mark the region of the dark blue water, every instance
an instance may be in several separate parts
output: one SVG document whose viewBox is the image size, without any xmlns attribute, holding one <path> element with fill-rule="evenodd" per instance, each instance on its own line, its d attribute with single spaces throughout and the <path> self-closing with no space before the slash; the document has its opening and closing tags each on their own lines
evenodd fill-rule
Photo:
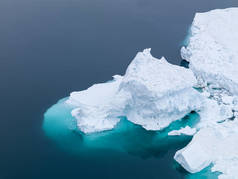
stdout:
<svg viewBox="0 0 238 179">
<path fill-rule="evenodd" d="M 138 151 L 114 151 L 98 150 L 96 156 L 78 156 L 64 150 L 53 140 L 46 136 L 42 128 L 43 122 L 43 116 L 46 110 L 60 99 L 66 96 L 72 91 L 85 89 L 94 83 L 110 80 L 110 76 L 117 74 L 123 74 L 127 66 L 138 51 L 148 47 L 152 47 L 152 54 L 157 57 L 164 56 L 172 63 L 179 64 L 181 60 L 179 53 L 180 45 L 185 37 L 190 24 L 196 11 L 206 11 L 211 9 L 238 6 L 238 0 L 121 0 L 19 0 L 0 0 L 0 111 L 0 178 L 7 179 L 20 178 L 24 179 L 71 178 L 89 179 L 100 178 L 140 179 L 155 178 L 183 178 L 184 174 L 180 169 L 175 169 L 172 158 L 177 146 L 173 147 L 167 152 L 160 152 L 157 147 L 141 151 L 138 145 Z M 145 134 L 143 143 L 150 139 L 155 134 Z M 142 155 L 146 151 L 146 156 Z"/>
</svg>

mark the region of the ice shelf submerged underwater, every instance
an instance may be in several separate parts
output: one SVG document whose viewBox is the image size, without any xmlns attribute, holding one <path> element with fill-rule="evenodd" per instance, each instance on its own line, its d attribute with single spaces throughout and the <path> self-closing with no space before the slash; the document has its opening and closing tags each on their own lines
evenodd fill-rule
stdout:
<svg viewBox="0 0 238 179">
<path fill-rule="evenodd" d="M 238 32 L 238 8 L 213 10 L 208 12 L 196 14 L 192 24 L 186 46 L 181 48 L 181 54 L 183 59 L 189 62 L 189 68 L 186 68 L 168 63 L 164 57 L 158 59 L 152 56 L 149 49 L 139 52 L 129 65 L 124 75 L 117 75 L 113 76 L 113 80 L 105 83 L 96 84 L 83 91 L 76 92 L 72 92 L 69 97 L 62 100 L 51 108 L 45 113 L 44 126 L 47 135 L 53 137 L 59 134 L 63 137 L 68 134 L 62 134 L 65 128 L 67 132 L 77 131 L 93 137 L 94 133 L 101 133 L 103 137 L 103 131 L 108 131 L 113 132 L 125 119 L 129 124 L 135 124 L 148 133 L 162 131 L 171 129 L 164 134 L 167 136 L 193 136 L 191 142 L 186 146 L 176 152 L 174 159 L 185 169 L 191 173 L 197 173 L 210 166 L 211 172 L 219 172 L 218 178 L 238 178 Z M 195 117 L 189 117 L 186 125 L 173 125 L 178 121 L 182 121 L 184 117 L 196 113 L 199 117 L 199 121 L 194 122 Z M 129 128 L 119 129 L 125 132 Z M 90 141 L 88 145 L 93 145 L 93 140 Z"/>
</svg>

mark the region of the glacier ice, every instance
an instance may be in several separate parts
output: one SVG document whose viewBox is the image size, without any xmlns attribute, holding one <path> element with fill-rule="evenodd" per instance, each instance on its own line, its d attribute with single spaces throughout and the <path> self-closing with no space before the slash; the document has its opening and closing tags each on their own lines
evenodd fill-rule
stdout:
<svg viewBox="0 0 238 179">
<path fill-rule="evenodd" d="M 203 101 L 203 97 L 193 87 L 197 82 L 191 70 L 179 66 L 173 65 L 167 62 L 163 56 L 161 59 L 154 58 L 151 54 L 150 49 L 146 49 L 142 52 L 139 52 L 128 67 L 124 76 L 114 75 L 114 80 L 106 83 L 98 84 L 94 85 L 86 90 L 72 93 L 66 102 L 74 107 L 72 114 L 77 120 L 77 125 L 79 129 L 85 133 L 97 132 L 112 129 L 120 121 L 120 117 L 124 116 L 130 121 L 143 127 L 148 130 L 159 130 L 165 128 L 172 122 L 180 119 L 190 112 L 201 108 Z"/>
</svg>

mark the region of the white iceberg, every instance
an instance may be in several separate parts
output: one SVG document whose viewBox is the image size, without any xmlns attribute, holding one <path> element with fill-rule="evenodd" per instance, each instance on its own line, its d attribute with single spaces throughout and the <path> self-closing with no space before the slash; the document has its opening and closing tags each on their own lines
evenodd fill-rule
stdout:
<svg viewBox="0 0 238 179">
<path fill-rule="evenodd" d="M 148 130 L 158 130 L 166 127 L 175 120 L 179 120 L 187 114 L 194 110 L 198 110 L 202 105 L 202 97 L 193 87 L 196 83 L 196 79 L 191 70 L 178 66 L 170 64 L 164 58 L 158 59 L 154 58 L 150 53 L 150 49 L 147 49 L 142 52 L 139 52 L 129 66 L 124 76 L 116 76 L 112 82 L 103 83 L 94 85 L 86 90 L 78 92 L 72 92 L 67 102 L 75 107 L 71 114 L 77 119 L 78 128 L 85 133 L 95 132 L 112 129 L 120 121 L 119 117 L 126 116 L 130 121 L 143 127 Z"/>
<path fill-rule="evenodd" d="M 198 172 L 211 164 L 213 164 L 212 171 L 218 171 L 222 173 L 218 178 L 237 178 L 238 176 L 238 122 L 237 113 L 238 77 L 238 34 L 236 33 L 238 30 L 238 8 L 229 8 L 231 9 L 215 10 L 204 13 L 197 13 L 194 19 L 191 29 L 191 36 L 187 47 L 183 47 L 181 51 L 183 58 L 190 62 L 189 67 L 194 73 L 198 81 L 198 86 L 202 89 L 204 96 L 209 97 L 205 101 L 204 108 L 199 112 L 201 120 L 197 127 L 199 131 L 193 138 L 191 142 L 183 149 L 179 150 L 175 155 L 175 160 L 183 166 L 188 171 L 192 173 Z"/>
<path fill-rule="evenodd" d="M 211 88 L 220 88 L 228 91 L 233 94 L 238 94 L 238 48 L 237 44 L 238 40 L 238 36 L 237 32 L 238 28 L 238 8 L 230 8 L 228 9 L 220 10 L 215 10 L 204 13 L 196 13 L 194 20 L 191 27 L 191 34 L 188 45 L 187 47 L 183 47 L 181 51 L 182 57 L 189 62 L 189 67 L 194 73 L 198 80 L 201 87 L 211 85 Z"/>
</svg>

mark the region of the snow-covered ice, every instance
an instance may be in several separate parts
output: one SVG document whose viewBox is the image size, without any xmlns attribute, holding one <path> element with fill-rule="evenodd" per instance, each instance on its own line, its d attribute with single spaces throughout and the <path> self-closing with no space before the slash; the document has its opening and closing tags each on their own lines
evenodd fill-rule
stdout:
<svg viewBox="0 0 238 179">
<path fill-rule="evenodd" d="M 238 86 L 238 33 L 238 8 L 229 8 L 231 9 L 215 10 L 209 12 L 196 14 L 191 29 L 191 35 L 187 47 L 183 47 L 181 51 L 183 58 L 190 62 L 189 67 L 194 73 L 198 81 L 198 88 L 199 86 L 207 98 L 203 109 L 199 112 L 201 120 L 197 127 L 199 130 L 195 135 L 192 140 L 187 146 L 176 153 L 174 158 L 179 163 L 188 171 L 192 173 L 198 172 L 212 164 L 212 171 L 222 172 L 219 178 L 238 178 L 238 132 L 237 104 Z"/>
<path fill-rule="evenodd" d="M 198 172 L 207 167 L 211 164 L 213 164 L 212 171 L 218 171 L 223 173 L 218 178 L 236 178 L 238 173 L 237 167 L 238 157 L 238 144 L 237 146 L 238 138 L 238 121 L 228 121 L 223 123 L 201 129 L 193 138 L 191 142 L 184 148 L 176 152 L 175 156 L 175 160 L 181 164 L 185 169 L 192 173 Z"/>
<path fill-rule="evenodd" d="M 204 13 L 196 13 L 196 14 L 191 27 L 191 36 L 187 47 L 183 47 L 181 51 L 182 57 L 186 60 L 190 62 L 189 67 L 194 73 L 198 79 L 201 86 L 207 85 L 208 84 L 212 85 L 212 88 L 222 88 L 234 94 L 238 94 L 238 48 L 237 44 L 238 40 L 238 32 L 237 34 L 238 26 L 238 8 L 230 8 L 228 9 L 223 9 L 215 10 Z"/>
<path fill-rule="evenodd" d="M 122 90 L 130 94 L 131 98 L 128 100 L 126 108 L 126 117 L 132 122 L 141 125 L 148 130 L 159 130 L 167 127 L 170 123 L 183 117 L 187 114 L 194 110 L 198 110 L 202 105 L 202 97 L 193 87 L 196 83 L 196 79 L 191 70 L 168 63 L 165 58 L 157 59 L 152 56 L 149 49 L 145 49 L 143 53 L 138 53 L 128 68 L 120 86 Z"/>
<path fill-rule="evenodd" d="M 150 49 L 146 49 L 142 52 L 139 52 L 128 67 L 124 76 L 115 76 L 113 81 L 94 85 L 86 90 L 72 93 L 67 101 L 67 103 L 76 107 L 72 112 L 72 114 L 77 120 L 78 128 L 85 133 L 95 132 L 112 129 L 119 121 L 119 116 L 126 116 L 128 120 L 143 127 L 148 130 L 158 130 L 166 127 L 175 120 L 179 120 L 187 114 L 194 110 L 198 110 L 202 105 L 202 101 L 203 97 L 193 87 L 196 83 L 196 79 L 191 70 L 168 63 L 164 57 L 160 59 L 155 58 L 150 54 Z"/>
</svg>

